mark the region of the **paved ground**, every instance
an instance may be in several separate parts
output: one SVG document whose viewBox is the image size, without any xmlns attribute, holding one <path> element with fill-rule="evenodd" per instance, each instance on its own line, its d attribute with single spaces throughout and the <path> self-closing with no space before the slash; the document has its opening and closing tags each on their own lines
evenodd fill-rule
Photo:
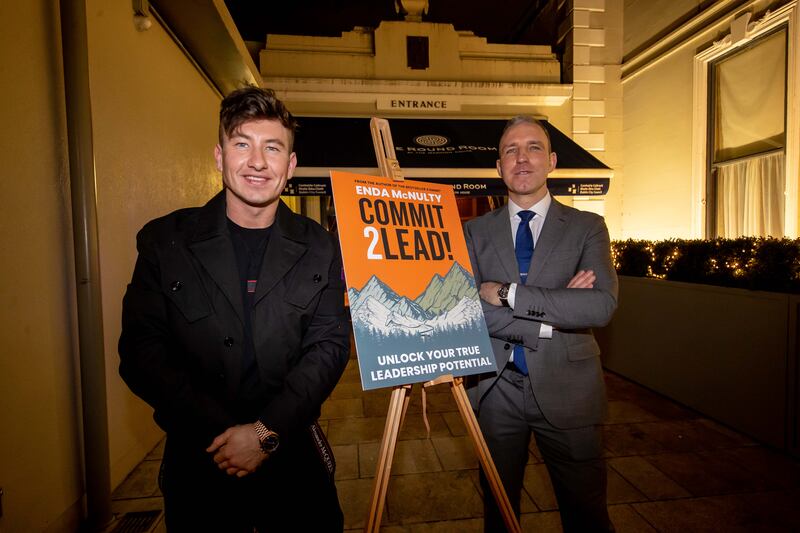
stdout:
<svg viewBox="0 0 800 533">
<path fill-rule="evenodd" d="M 776 452 L 618 376 L 607 373 L 610 416 L 603 428 L 608 465 L 610 514 L 618 532 L 743 532 L 800 531 L 800 462 Z M 482 532 L 482 497 L 478 482 L 477 460 L 447 384 L 430 389 L 427 396 L 431 436 L 427 439 L 421 413 L 420 387 L 415 387 L 394 460 L 382 530 L 388 532 Z M 356 362 L 354 357 L 334 392 L 323 408 L 321 421 L 337 458 L 337 485 L 348 531 L 362 530 L 368 509 L 380 442 L 388 408 L 390 390 L 362 392 Z M 532 441 L 522 504 L 523 531 L 549 532 L 562 530 L 547 472 Z M 161 450 L 160 444 L 114 492 L 114 513 L 159 509 L 162 503 L 156 482 Z M 159 517 L 149 531 L 165 531 Z"/>
</svg>

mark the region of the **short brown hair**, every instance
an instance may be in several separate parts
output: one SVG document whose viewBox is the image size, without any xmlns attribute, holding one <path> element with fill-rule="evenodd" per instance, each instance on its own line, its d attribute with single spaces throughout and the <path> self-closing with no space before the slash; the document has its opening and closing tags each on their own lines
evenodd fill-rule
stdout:
<svg viewBox="0 0 800 533">
<path fill-rule="evenodd" d="M 230 137 L 243 123 L 253 120 L 278 120 L 289 132 L 289 150 L 292 150 L 295 132 L 297 128 L 297 122 L 281 100 L 277 98 L 273 90 L 254 86 L 245 86 L 228 94 L 221 102 L 219 118 L 219 142 L 222 146 L 224 136 Z"/>
<path fill-rule="evenodd" d="M 537 119 L 529 115 L 519 115 L 510 119 L 505 125 L 500 138 L 499 143 L 502 143 L 503 138 L 509 129 L 519 124 L 529 124 L 538 126 L 544 131 L 548 144 L 548 153 L 553 151 L 552 144 L 549 132 L 543 121 Z M 502 152 L 502 146 L 498 146 L 498 153 Z"/>
</svg>

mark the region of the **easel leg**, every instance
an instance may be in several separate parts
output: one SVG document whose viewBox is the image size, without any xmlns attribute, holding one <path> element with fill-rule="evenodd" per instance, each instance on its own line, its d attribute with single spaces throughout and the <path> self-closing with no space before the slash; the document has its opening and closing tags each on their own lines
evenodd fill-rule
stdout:
<svg viewBox="0 0 800 533">
<path fill-rule="evenodd" d="M 392 392 L 379 454 L 370 508 L 364 531 L 370 533 L 379 531 L 388 485 L 394 453 L 400 427 L 404 418 L 410 398 L 411 384 L 398 387 L 395 387 Z"/>
</svg>

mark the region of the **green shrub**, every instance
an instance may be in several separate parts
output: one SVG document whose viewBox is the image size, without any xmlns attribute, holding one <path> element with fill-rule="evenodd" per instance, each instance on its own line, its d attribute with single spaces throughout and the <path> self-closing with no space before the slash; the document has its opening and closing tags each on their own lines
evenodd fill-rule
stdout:
<svg viewBox="0 0 800 533">
<path fill-rule="evenodd" d="M 697 240 L 676 239 L 663 241 L 629 240 L 612 242 L 612 255 L 616 271 L 621 275 L 653 278 L 721 286 L 780 292 L 800 293 L 800 240 L 742 237 L 734 239 Z"/>
</svg>

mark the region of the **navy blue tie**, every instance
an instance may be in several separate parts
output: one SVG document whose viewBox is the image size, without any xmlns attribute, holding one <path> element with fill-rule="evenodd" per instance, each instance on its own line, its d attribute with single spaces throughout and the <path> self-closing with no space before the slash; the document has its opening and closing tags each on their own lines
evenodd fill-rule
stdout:
<svg viewBox="0 0 800 533">
<path fill-rule="evenodd" d="M 521 220 L 516 232 L 515 247 L 515 252 L 520 274 L 520 280 L 523 285 L 526 282 L 528 270 L 529 270 L 534 248 L 533 237 L 529 222 L 535 215 L 534 211 L 522 210 L 518 214 Z M 524 375 L 528 375 L 528 371 L 523 345 L 515 345 L 513 355 L 513 361 L 518 370 Z"/>
</svg>

